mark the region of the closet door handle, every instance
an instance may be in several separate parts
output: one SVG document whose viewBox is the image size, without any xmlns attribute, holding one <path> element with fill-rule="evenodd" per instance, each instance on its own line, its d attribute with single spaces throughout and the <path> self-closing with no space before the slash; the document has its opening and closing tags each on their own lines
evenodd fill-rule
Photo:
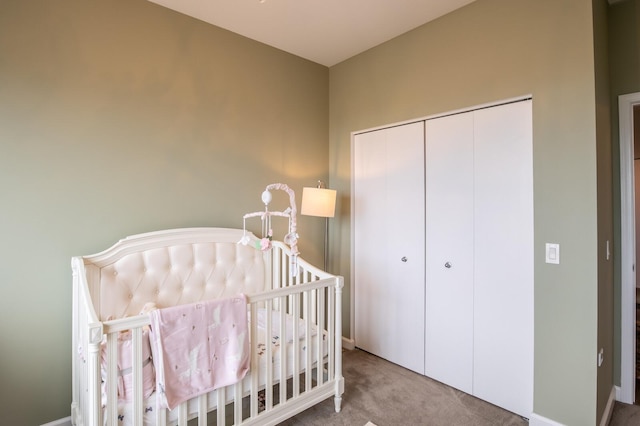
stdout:
<svg viewBox="0 0 640 426">
<path fill-rule="evenodd" d="M 450 262 L 446 262 L 444 265 L 447 269 L 448 267 L 448 269 L 452 267 L 452 264 Z"/>
<path fill-rule="evenodd" d="M 401 261 L 406 263 L 408 260 L 406 256 L 403 256 L 401 259 Z"/>
</svg>

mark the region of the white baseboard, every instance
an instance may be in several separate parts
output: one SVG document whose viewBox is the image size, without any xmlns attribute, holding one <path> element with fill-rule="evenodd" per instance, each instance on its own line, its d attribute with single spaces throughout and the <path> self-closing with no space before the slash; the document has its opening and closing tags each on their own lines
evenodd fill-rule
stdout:
<svg viewBox="0 0 640 426">
<path fill-rule="evenodd" d="M 605 410 L 599 424 L 601 426 L 607 426 L 611 417 L 615 401 L 616 393 L 616 388 L 617 387 L 613 386 L 610 393 Z"/>
<path fill-rule="evenodd" d="M 625 391 L 621 386 L 615 386 L 615 400 L 623 403 L 630 404 L 634 404 L 635 397 L 635 393 L 634 390 Z"/>
<path fill-rule="evenodd" d="M 619 386 L 615 386 L 615 390 L 616 394 L 615 399 L 618 401 L 624 402 L 622 396 L 623 398 L 623 392 L 621 387 Z"/>
<path fill-rule="evenodd" d="M 42 426 L 72 426 L 71 420 L 71 416 L 66 418 L 61 419 L 51 422 L 41 425 Z"/>
<path fill-rule="evenodd" d="M 615 401 L 616 393 L 616 387 L 614 386 L 611 390 L 603 416 L 600 420 L 599 426 L 606 426 L 609 422 L 613 409 Z M 529 426 L 565 426 L 564 424 L 551 420 L 539 415 L 532 413 L 531 417 L 529 420 Z"/>
<path fill-rule="evenodd" d="M 353 339 L 349 339 L 344 337 L 342 337 L 342 345 L 343 349 L 350 350 L 354 350 L 355 348 L 355 342 Z"/>
<path fill-rule="evenodd" d="M 529 421 L 529 426 L 567 426 L 565 425 L 557 422 L 534 413 L 532 413 L 530 418 Z"/>
</svg>

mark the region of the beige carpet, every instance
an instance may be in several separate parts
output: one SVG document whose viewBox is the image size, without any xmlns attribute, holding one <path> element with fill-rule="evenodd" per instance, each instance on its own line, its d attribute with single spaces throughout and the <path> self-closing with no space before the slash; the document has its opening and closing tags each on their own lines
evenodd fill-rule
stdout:
<svg viewBox="0 0 640 426">
<path fill-rule="evenodd" d="M 333 397 L 313 407 L 286 421 L 281 425 L 325 426 L 329 425 L 346 426 L 362 425 L 393 426 L 415 425 L 438 426 L 526 426 L 529 422 L 519 416 L 430 379 L 393 364 L 360 350 L 344 351 L 343 362 L 343 373 L 346 383 L 346 390 L 343 396 L 341 413 L 335 413 Z M 621 426 L 640 425 L 640 406 L 616 402 L 608 426 Z"/>
<path fill-rule="evenodd" d="M 335 413 L 333 397 L 282 423 L 282 425 L 299 425 L 312 426 L 341 425 L 346 426 L 365 425 L 369 422 L 379 426 L 423 425 L 430 426 L 525 426 L 529 423 L 519 416 L 444 385 L 438 382 L 393 364 L 360 350 L 344 351 L 343 362 L 343 373 L 346 385 L 341 413 Z"/>
<path fill-rule="evenodd" d="M 608 426 L 619 426 L 640 425 L 640 406 L 636 405 L 632 405 L 616 402 Z"/>
</svg>

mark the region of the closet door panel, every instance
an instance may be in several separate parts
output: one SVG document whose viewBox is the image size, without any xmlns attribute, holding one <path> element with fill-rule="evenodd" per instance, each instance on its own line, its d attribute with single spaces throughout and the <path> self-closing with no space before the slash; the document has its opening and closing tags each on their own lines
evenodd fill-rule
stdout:
<svg viewBox="0 0 640 426">
<path fill-rule="evenodd" d="M 424 373 L 424 124 L 420 122 L 357 135 L 354 140 L 354 218 L 355 335 L 358 347 L 419 373 Z"/>
<path fill-rule="evenodd" d="M 375 354 L 381 353 L 384 348 L 384 341 L 376 336 L 382 325 L 378 315 L 381 300 L 385 290 L 380 283 L 382 278 L 388 276 L 388 264 L 384 261 L 386 254 L 383 250 L 370 243 L 369 234 L 383 218 L 384 200 L 376 195 L 380 187 L 384 185 L 384 167 L 386 155 L 386 135 L 382 132 L 374 132 L 356 136 L 354 143 L 354 213 L 356 217 L 354 223 L 354 251 L 356 319 L 356 342 L 359 347 Z"/>
<path fill-rule="evenodd" d="M 474 199 L 475 229 L 474 370 L 474 395 L 526 417 L 532 413 L 533 389 L 533 192 L 531 100 L 475 111 L 475 144 Z"/>
<path fill-rule="evenodd" d="M 426 121 L 426 254 L 426 325 L 425 370 L 426 375 L 468 393 L 472 393 L 473 339 L 473 157 L 473 114 L 467 113 Z"/>
</svg>

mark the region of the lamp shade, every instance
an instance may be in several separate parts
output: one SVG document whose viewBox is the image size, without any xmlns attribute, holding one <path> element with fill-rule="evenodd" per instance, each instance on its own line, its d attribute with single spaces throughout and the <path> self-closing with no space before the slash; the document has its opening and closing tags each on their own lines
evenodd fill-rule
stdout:
<svg viewBox="0 0 640 426">
<path fill-rule="evenodd" d="M 304 215 L 322 217 L 334 217 L 335 213 L 336 190 L 321 188 L 304 187 L 303 190 L 301 208 L 301 214 Z"/>
</svg>

